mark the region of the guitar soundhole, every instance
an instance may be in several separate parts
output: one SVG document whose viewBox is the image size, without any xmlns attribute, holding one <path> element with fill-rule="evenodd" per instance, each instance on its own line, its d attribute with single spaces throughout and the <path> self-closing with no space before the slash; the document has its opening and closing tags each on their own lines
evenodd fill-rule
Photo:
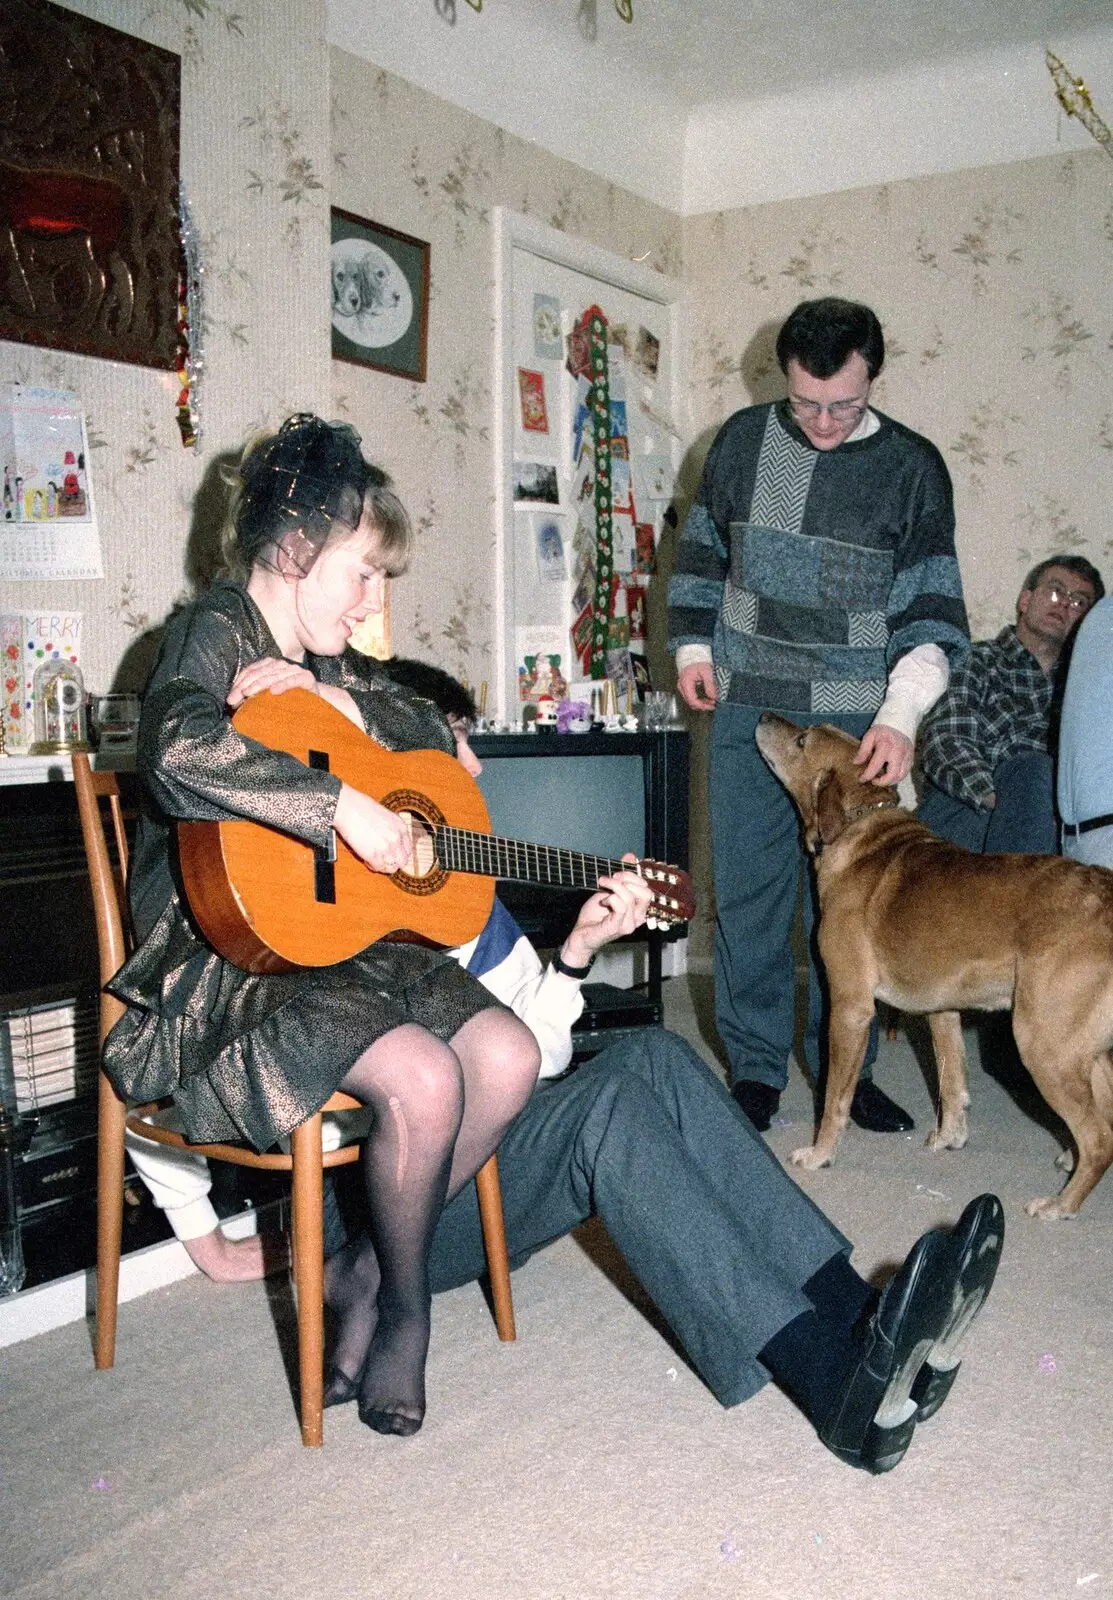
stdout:
<svg viewBox="0 0 1113 1600">
<path fill-rule="evenodd" d="M 417 895 L 431 895 L 443 888 L 449 877 L 436 856 L 435 831 L 446 823 L 443 814 L 428 798 L 414 791 L 396 791 L 382 798 L 380 803 L 408 822 L 413 846 L 409 863 L 394 874 L 391 881 L 403 891 Z"/>
</svg>

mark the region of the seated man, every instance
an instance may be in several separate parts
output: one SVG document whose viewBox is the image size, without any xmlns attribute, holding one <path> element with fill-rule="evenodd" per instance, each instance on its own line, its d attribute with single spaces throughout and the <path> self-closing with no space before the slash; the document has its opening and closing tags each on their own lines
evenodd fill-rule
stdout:
<svg viewBox="0 0 1113 1600">
<path fill-rule="evenodd" d="M 771 1377 L 802 1407 L 826 1445 L 845 1462 L 879 1474 L 900 1462 L 917 1424 L 935 1413 L 952 1387 L 962 1343 L 994 1279 L 1003 1240 L 1003 1213 L 995 1196 L 973 1200 L 952 1230 L 925 1233 L 880 1295 L 849 1266 L 851 1246 L 782 1168 L 718 1078 L 681 1038 L 657 1028 L 611 1048 L 571 1074 L 571 1027 L 582 1009 L 580 987 L 599 948 L 644 923 L 651 892 L 639 876 L 624 873 L 586 901 L 558 954 L 546 969 L 499 901 L 481 937 L 458 952 L 459 958 L 532 1028 L 542 1049 L 542 1082 L 498 1150 L 509 1251 L 514 1264 L 597 1213 L 715 1396 L 728 1407 L 748 1398 Z M 430 1250 L 430 1279 L 435 1292 L 481 1277 L 486 1262 L 474 1186 L 469 1185 L 443 1211 Z M 326 1299 L 340 1320 L 340 1335 L 331 1353 L 325 1403 L 339 1404 L 356 1394 L 361 1347 L 345 1316 L 350 1297 L 365 1305 L 368 1285 L 350 1283 L 351 1264 L 366 1259 L 356 1240 L 331 1256 L 326 1266 Z M 392 673 L 446 709 L 467 771 L 481 770 L 467 743 L 468 722 L 451 708 L 442 674 L 417 664 L 393 663 Z"/>
<path fill-rule="evenodd" d="M 944 839 L 975 852 L 1028 852 L 1054 854 L 1059 849 L 1054 804 L 1052 716 L 1060 654 L 1078 621 L 1105 592 L 1099 572 L 1082 557 L 1058 554 L 1038 564 L 1026 577 L 1017 602 L 1017 622 L 993 639 L 977 643 L 964 664 L 953 672 L 948 689 L 923 721 L 921 759 L 926 789 L 917 815 Z"/>
<path fill-rule="evenodd" d="M 1113 868 L 1113 742 L 1108 735 L 1109 708 L 1113 698 L 1113 597 L 1101 600 L 1084 620 L 1073 640 L 1061 714 L 1057 779 L 1059 813 L 1062 820 L 1062 853 L 1085 863 Z"/>
</svg>

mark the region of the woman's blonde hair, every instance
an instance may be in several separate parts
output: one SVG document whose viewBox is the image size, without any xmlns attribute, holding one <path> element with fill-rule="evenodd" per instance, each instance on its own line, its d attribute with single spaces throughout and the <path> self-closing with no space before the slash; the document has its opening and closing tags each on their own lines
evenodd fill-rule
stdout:
<svg viewBox="0 0 1113 1600">
<path fill-rule="evenodd" d="M 392 577 L 406 570 L 412 546 L 412 525 L 386 473 L 364 460 L 358 433 L 346 423 L 327 423 L 308 413 L 289 417 L 276 432 L 261 432 L 247 442 L 235 474 L 229 474 L 231 492 L 228 517 L 220 539 L 224 566 L 232 578 L 244 583 L 256 563 L 274 568 L 279 548 L 305 576 L 327 543 L 363 539 L 373 548 L 374 560 Z"/>
</svg>

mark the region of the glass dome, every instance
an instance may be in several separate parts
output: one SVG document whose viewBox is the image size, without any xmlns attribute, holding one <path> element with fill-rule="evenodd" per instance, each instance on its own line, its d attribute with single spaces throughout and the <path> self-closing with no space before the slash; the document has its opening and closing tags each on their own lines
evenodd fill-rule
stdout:
<svg viewBox="0 0 1113 1600">
<path fill-rule="evenodd" d="M 68 662 L 57 660 L 42 663 L 34 674 L 32 693 L 35 735 L 30 753 L 34 755 L 65 753 L 77 750 L 87 750 L 84 685 L 80 669 Z"/>
</svg>

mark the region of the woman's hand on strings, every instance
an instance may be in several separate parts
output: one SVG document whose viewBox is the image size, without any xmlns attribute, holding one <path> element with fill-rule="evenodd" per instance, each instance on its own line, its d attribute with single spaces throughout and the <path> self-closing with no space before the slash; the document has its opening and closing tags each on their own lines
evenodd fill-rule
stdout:
<svg viewBox="0 0 1113 1600">
<path fill-rule="evenodd" d="M 334 826 L 349 848 L 372 869 L 389 875 L 408 865 L 413 855 L 413 842 L 408 820 L 387 809 L 367 795 L 343 783 L 334 816 Z"/>
</svg>

